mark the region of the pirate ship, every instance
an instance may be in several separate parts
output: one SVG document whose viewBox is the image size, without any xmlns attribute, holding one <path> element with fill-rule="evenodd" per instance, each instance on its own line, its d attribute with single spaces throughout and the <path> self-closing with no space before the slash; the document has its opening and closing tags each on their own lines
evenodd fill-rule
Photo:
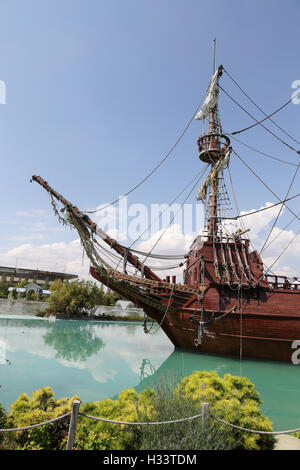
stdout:
<svg viewBox="0 0 300 470">
<path fill-rule="evenodd" d="M 202 120 L 207 119 L 209 128 L 197 141 L 200 161 L 211 168 L 196 197 L 206 205 L 206 227 L 194 241 L 187 254 L 168 256 L 139 251 L 122 245 L 112 238 L 91 220 L 87 212 L 83 212 L 73 205 L 38 175 L 31 178 L 45 188 L 50 195 L 52 204 L 60 219 L 76 228 L 85 251 L 91 261 L 90 273 L 98 281 L 143 309 L 146 317 L 154 322 L 150 328 L 145 321 L 144 328 L 146 334 L 161 327 L 175 347 L 193 351 L 267 360 L 290 361 L 295 347 L 295 341 L 300 340 L 300 289 L 290 284 L 288 277 L 275 274 L 266 269 L 258 252 L 252 246 L 245 227 L 231 233 L 226 226 L 226 218 L 222 216 L 221 208 L 223 172 L 228 166 L 231 152 L 235 152 L 228 135 L 222 133 L 218 109 L 219 80 L 224 70 L 221 65 L 213 74 L 205 100 L 199 112 L 192 117 Z M 175 276 L 160 278 L 146 262 L 148 258 L 179 259 L 183 275 L 181 282 L 177 282 Z M 278 200 L 279 208 L 286 207 L 289 199 Z M 106 255 L 116 262 L 108 262 Z M 127 272 L 130 264 L 134 272 Z M 64 215 L 59 212 L 58 202 Z"/>
</svg>

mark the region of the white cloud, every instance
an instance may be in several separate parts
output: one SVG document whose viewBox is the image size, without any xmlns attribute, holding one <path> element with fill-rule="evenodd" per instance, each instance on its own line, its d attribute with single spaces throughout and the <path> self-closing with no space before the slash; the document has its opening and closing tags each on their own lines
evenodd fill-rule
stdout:
<svg viewBox="0 0 300 470">
<path fill-rule="evenodd" d="M 58 242 L 43 244 L 24 243 L 0 254 L 0 265 L 15 266 L 43 269 L 73 273 L 83 278 L 89 279 L 89 261 L 86 255 L 83 256 L 83 249 L 78 238 L 70 242 Z M 195 233 L 183 233 L 180 224 L 172 224 L 164 233 L 164 229 L 159 230 L 147 240 L 143 241 L 134 246 L 139 250 L 147 252 L 153 249 L 153 253 L 166 254 L 182 254 L 187 252 L 195 237 Z M 250 228 L 249 236 L 255 248 L 259 250 L 278 212 L 278 206 L 252 215 L 247 216 L 242 219 L 246 228 Z M 262 254 L 265 265 L 270 266 L 295 236 L 294 230 L 285 230 L 275 227 L 266 248 Z M 275 267 L 276 271 L 280 274 L 288 273 L 290 275 L 295 274 L 300 260 L 300 236 L 283 255 Z M 14 236 L 12 240 L 40 240 L 47 228 L 44 224 L 39 222 L 35 226 L 36 232 L 21 236 Z M 146 263 L 151 266 L 171 266 L 178 264 L 181 260 L 157 260 L 153 258 L 149 258 Z M 157 271 L 158 276 L 163 277 L 167 275 L 176 275 L 178 280 L 181 280 L 182 267 L 173 270 Z M 110 235 L 122 243 L 126 240 L 125 234 L 120 235 L 120 231 L 110 225 Z M 114 221 L 116 216 L 116 210 L 110 207 L 105 217 L 107 221 Z M 246 214 L 255 210 L 254 208 L 246 212 L 244 211 L 240 214 Z M 261 208 L 271 206 L 269 201 Z M 100 242 L 113 253 L 105 243 Z M 232 233 L 233 227 L 227 226 Z M 141 261 L 145 258 L 140 255 Z M 65 228 L 59 226 L 60 230 Z"/>
<path fill-rule="evenodd" d="M 24 217 L 28 218 L 28 217 L 32 218 L 37 217 L 46 217 L 48 216 L 48 212 L 46 210 L 40 209 L 33 209 L 29 210 L 24 210 L 18 211 L 16 212 L 16 216 L 20 217 Z"/>
<path fill-rule="evenodd" d="M 11 238 L 12 240 L 21 241 L 37 240 L 41 240 L 45 238 L 44 235 L 37 233 L 35 234 L 28 235 L 12 236 Z"/>
<path fill-rule="evenodd" d="M 5 253 L 0 253 L 0 264 L 6 266 L 17 266 L 22 268 L 41 269 L 66 272 L 77 274 L 83 277 L 88 277 L 89 264 L 85 255 L 83 258 L 83 250 L 79 240 L 79 238 L 68 243 L 64 242 L 58 242 L 50 244 L 34 245 L 29 243 L 23 244 L 9 250 Z"/>
</svg>

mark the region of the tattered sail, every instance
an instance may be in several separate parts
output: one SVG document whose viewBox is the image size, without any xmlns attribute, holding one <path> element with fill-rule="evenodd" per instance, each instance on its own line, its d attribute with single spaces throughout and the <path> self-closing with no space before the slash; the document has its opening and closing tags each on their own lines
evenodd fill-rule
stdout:
<svg viewBox="0 0 300 470">
<path fill-rule="evenodd" d="M 195 119 L 200 120 L 201 120 L 205 119 L 212 110 L 213 110 L 217 103 L 218 99 L 219 90 L 218 89 L 218 79 L 220 72 L 219 68 L 214 74 L 211 81 L 208 92 L 207 96 L 202 107 L 200 111 L 196 114 Z"/>
<path fill-rule="evenodd" d="M 229 163 L 231 150 L 232 149 L 228 148 L 223 158 L 218 161 L 215 163 L 206 179 L 203 183 L 197 195 L 197 200 L 205 200 L 207 195 L 207 191 L 212 182 L 218 177 L 218 173 L 229 166 Z"/>
</svg>

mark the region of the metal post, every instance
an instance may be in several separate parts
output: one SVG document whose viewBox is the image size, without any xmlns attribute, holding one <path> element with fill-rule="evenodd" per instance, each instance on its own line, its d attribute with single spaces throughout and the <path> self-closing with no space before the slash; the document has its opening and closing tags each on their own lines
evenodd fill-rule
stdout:
<svg viewBox="0 0 300 470">
<path fill-rule="evenodd" d="M 80 401 L 78 400 L 74 400 L 72 405 L 72 409 L 70 419 L 68 437 L 66 450 L 72 450 L 74 443 L 76 430 L 78 415 L 80 405 Z"/>
<path fill-rule="evenodd" d="M 208 412 L 209 408 L 210 405 L 207 403 L 202 403 L 202 408 L 201 406 L 202 414 L 202 426 L 204 431 L 206 431 L 208 426 L 208 422 L 209 414 Z"/>
</svg>

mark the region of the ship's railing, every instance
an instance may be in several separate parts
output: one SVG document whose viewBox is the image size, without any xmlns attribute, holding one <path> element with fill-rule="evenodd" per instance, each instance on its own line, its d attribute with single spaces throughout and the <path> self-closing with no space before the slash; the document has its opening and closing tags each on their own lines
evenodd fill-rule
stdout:
<svg viewBox="0 0 300 470">
<path fill-rule="evenodd" d="M 274 289 L 281 289 L 296 290 L 300 290 L 300 286 L 296 283 L 291 282 L 289 281 L 287 276 L 279 275 L 273 275 L 265 274 L 264 277 L 265 281 L 267 281 L 270 287 Z"/>
<path fill-rule="evenodd" d="M 204 152 L 202 151 L 213 150 L 220 150 L 221 147 L 229 147 L 230 143 L 230 141 L 228 137 L 222 134 L 216 133 L 208 133 L 210 134 L 201 135 L 198 139 L 197 141 L 199 153 Z M 212 145 L 216 146 L 212 149 Z"/>
<path fill-rule="evenodd" d="M 205 231 L 203 234 L 197 236 L 197 237 L 192 244 L 192 247 L 198 243 L 201 243 L 207 241 L 218 243 L 222 242 L 223 243 L 230 243 L 243 242 L 241 243 L 248 241 L 248 239 L 238 235 L 239 234 L 224 235 L 220 232 L 215 234 L 213 237 L 207 233 L 206 235 Z"/>
</svg>

